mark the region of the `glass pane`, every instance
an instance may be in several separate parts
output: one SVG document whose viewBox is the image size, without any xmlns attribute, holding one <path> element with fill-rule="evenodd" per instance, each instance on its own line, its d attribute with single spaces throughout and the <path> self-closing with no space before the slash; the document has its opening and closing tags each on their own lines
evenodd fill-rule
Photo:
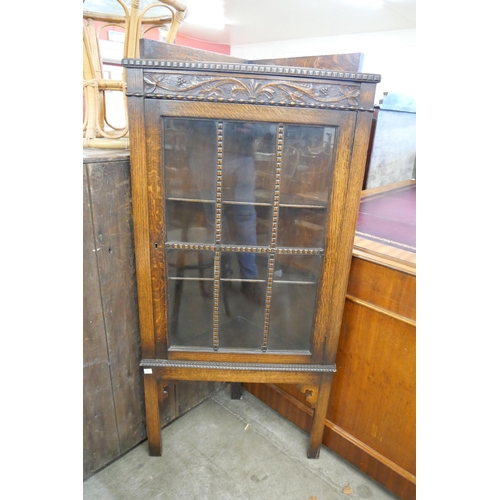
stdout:
<svg viewBox="0 0 500 500">
<path fill-rule="evenodd" d="M 222 238 L 223 243 L 251 246 L 260 245 L 270 245 L 272 211 L 271 204 L 274 197 L 276 162 L 276 125 L 245 122 L 226 122 L 224 126 L 223 181 Z"/>
<path fill-rule="evenodd" d="M 267 282 L 268 255 L 243 252 L 223 252 L 221 259 L 221 303 L 219 307 L 219 340 L 221 348 L 237 348 L 260 349 L 262 344 L 265 307 L 265 298 Z"/>
<path fill-rule="evenodd" d="M 282 169 L 282 189 L 283 195 L 280 199 L 281 203 L 320 205 L 325 206 L 328 200 L 333 174 L 335 128 L 331 127 L 286 125 L 285 130 Z"/>
<path fill-rule="evenodd" d="M 219 318 L 219 345 L 221 349 L 247 349 L 259 351 L 261 350 L 263 335 L 264 309 L 259 310 L 254 307 L 253 311 L 243 315 L 239 314 L 231 317 L 226 316 L 223 308 L 220 309 Z"/>
<path fill-rule="evenodd" d="M 204 203 L 197 201 L 167 200 L 166 205 L 166 216 L 167 242 L 214 243 L 215 237 L 215 203 Z"/>
<path fill-rule="evenodd" d="M 213 280 L 184 279 L 168 279 L 168 327 L 170 346 L 183 346 L 211 348 L 213 344 Z"/>
<path fill-rule="evenodd" d="M 196 277 L 204 280 L 211 279 L 213 283 L 207 285 L 208 290 L 213 289 L 214 267 L 214 253 L 210 251 L 184 250 L 167 250 L 168 275 L 169 279 L 178 278 L 191 278 Z"/>
<path fill-rule="evenodd" d="M 284 255 L 282 254 L 275 257 L 275 267 L 273 279 L 274 283 L 279 282 L 299 282 L 316 283 L 318 282 L 322 261 L 322 255 Z"/>
<path fill-rule="evenodd" d="M 269 206 L 262 206 L 250 204 L 228 204 L 224 203 L 222 210 L 222 231 L 221 240 L 223 244 L 230 244 L 246 246 L 267 246 L 271 243 L 272 221 L 272 208 Z"/>
<path fill-rule="evenodd" d="M 278 232 L 278 246 L 284 247 L 324 248 L 324 242 L 326 219 L 326 209 L 320 208 L 308 208 L 280 207 L 279 213 Z"/>
<path fill-rule="evenodd" d="M 211 347 L 212 343 L 214 252 L 209 251 L 181 250 L 167 250 L 168 277 L 169 335 L 171 345 Z"/>
<path fill-rule="evenodd" d="M 268 350 L 309 350 L 313 325 L 315 303 L 317 288 L 317 284 L 295 284 L 284 282 L 274 282 L 271 304 L 268 344 Z"/>
<path fill-rule="evenodd" d="M 224 126 L 223 175 L 223 200 L 227 202 L 272 203 L 275 185 L 276 149 L 276 136 L 277 126 L 273 124 L 265 124 L 257 122 L 225 122 Z"/>
<path fill-rule="evenodd" d="M 277 124 L 226 121 L 223 129 L 221 243 L 244 247 L 270 245 L 276 174 Z M 164 165 L 165 170 L 167 242 L 211 244 L 215 242 L 217 158 L 217 123 L 212 120 L 182 119 L 165 119 Z M 332 180 L 335 131 L 332 127 L 286 125 L 281 165 L 280 200 L 277 247 L 324 248 L 326 206 Z M 246 349 L 260 351 L 263 338 L 269 255 L 265 253 L 238 251 L 221 253 L 220 302 L 218 310 L 218 338 L 220 349 Z M 169 336 L 171 346 L 213 348 L 213 319 L 214 253 L 209 251 L 167 250 L 168 274 Z M 276 254 L 270 315 L 268 351 L 310 350 L 317 288 L 322 262 L 322 255 L 300 255 Z"/>
<path fill-rule="evenodd" d="M 167 198 L 193 199 L 215 201 L 215 188 L 217 164 L 217 131 L 216 122 L 212 120 L 184 119 L 165 119 L 164 128 L 164 161 L 166 194 Z"/>
<path fill-rule="evenodd" d="M 268 260 L 268 255 L 263 253 L 243 252 L 222 252 L 221 259 L 221 279 L 232 280 L 258 280 L 267 282 Z"/>
<path fill-rule="evenodd" d="M 280 204 L 286 203 L 295 204 L 299 203 L 300 204 L 304 203 L 302 199 L 296 196 L 300 191 L 297 183 L 298 167 L 301 156 L 299 148 L 288 145 L 284 144 L 282 154 L 280 188 Z"/>
</svg>

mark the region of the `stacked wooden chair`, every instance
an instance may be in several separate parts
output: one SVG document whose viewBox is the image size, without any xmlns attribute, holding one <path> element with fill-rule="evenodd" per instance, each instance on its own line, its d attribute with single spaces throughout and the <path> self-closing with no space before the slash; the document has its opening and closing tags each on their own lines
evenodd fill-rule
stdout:
<svg viewBox="0 0 500 500">
<path fill-rule="evenodd" d="M 125 72 L 121 80 L 103 79 L 103 69 L 99 46 L 99 33 L 103 28 L 111 26 L 119 27 L 125 31 L 123 58 L 137 58 L 139 53 L 139 39 L 150 30 L 156 28 L 166 28 L 167 32 L 166 43 L 173 43 L 186 14 L 186 5 L 178 0 L 108 0 L 104 3 L 91 0 L 83 0 L 84 27 L 83 32 L 83 91 L 84 101 L 83 148 L 129 149 L 129 132 L 127 110 Z M 123 97 L 123 107 L 125 114 L 125 125 L 117 127 L 111 123 L 106 110 L 106 96 L 107 92 L 120 92 Z M 96 28 L 94 21 L 105 23 Z"/>
</svg>

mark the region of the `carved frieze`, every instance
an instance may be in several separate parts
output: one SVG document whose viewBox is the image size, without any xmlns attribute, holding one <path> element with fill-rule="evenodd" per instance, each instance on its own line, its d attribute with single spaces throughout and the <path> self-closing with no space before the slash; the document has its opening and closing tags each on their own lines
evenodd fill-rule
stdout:
<svg viewBox="0 0 500 500">
<path fill-rule="evenodd" d="M 246 78 L 238 76 L 227 76 L 155 72 L 144 72 L 144 94 L 149 97 L 199 101 L 273 105 L 305 107 L 357 109 L 360 92 L 360 85 L 356 83 L 351 83 L 347 85 L 327 82 L 314 82 L 259 78 Z"/>
</svg>

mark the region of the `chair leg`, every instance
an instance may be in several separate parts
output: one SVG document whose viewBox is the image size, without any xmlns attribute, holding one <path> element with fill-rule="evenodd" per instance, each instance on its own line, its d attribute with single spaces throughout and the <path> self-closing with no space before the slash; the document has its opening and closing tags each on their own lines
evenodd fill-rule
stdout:
<svg viewBox="0 0 500 500">
<path fill-rule="evenodd" d="M 183 280 L 178 280 L 175 285 L 174 302 L 172 311 L 171 330 L 173 334 L 177 332 L 178 322 L 180 310 L 181 301 L 183 285 Z"/>
<path fill-rule="evenodd" d="M 331 388 L 332 373 L 324 373 L 319 386 L 317 403 L 314 412 L 312 425 L 311 429 L 309 445 L 307 453 L 307 458 L 316 459 L 319 457 L 324 431 L 324 426 Z"/>
<path fill-rule="evenodd" d="M 149 450 L 149 454 L 152 456 L 161 456 L 162 454 L 161 427 L 158 394 L 158 384 L 156 379 L 152 373 L 148 374 L 144 373 L 144 378 L 145 402 L 147 435 Z"/>
<path fill-rule="evenodd" d="M 205 283 L 202 278 L 204 278 L 205 274 L 204 269 L 204 262 L 203 255 L 200 251 L 200 253 L 198 253 L 198 266 L 199 264 L 198 274 L 200 279 L 199 284 L 201 293 L 204 298 L 208 297 L 208 294 L 205 288 Z"/>
<path fill-rule="evenodd" d="M 229 303 L 229 299 L 228 288 L 229 283 L 227 282 L 222 282 L 222 296 L 226 314 L 229 317 L 231 317 L 231 311 Z"/>
</svg>

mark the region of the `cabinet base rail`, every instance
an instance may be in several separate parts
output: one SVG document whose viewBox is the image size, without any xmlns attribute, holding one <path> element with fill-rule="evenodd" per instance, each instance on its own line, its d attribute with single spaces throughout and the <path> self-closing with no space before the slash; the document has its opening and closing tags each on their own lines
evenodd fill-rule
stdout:
<svg viewBox="0 0 500 500">
<path fill-rule="evenodd" d="M 307 453 L 307 458 L 318 458 L 322 442 L 327 408 L 333 375 L 336 370 L 335 365 L 329 365 L 232 363 L 168 360 L 156 360 L 144 359 L 140 364 L 143 369 L 145 394 L 146 421 L 149 452 L 150 456 L 162 456 L 162 450 L 160 408 L 160 400 L 162 392 L 162 387 L 166 381 L 180 380 L 187 381 L 203 381 L 237 383 L 249 382 L 254 383 L 287 383 L 300 385 L 301 389 L 309 394 L 308 398 L 313 408 L 313 416 Z"/>
</svg>

